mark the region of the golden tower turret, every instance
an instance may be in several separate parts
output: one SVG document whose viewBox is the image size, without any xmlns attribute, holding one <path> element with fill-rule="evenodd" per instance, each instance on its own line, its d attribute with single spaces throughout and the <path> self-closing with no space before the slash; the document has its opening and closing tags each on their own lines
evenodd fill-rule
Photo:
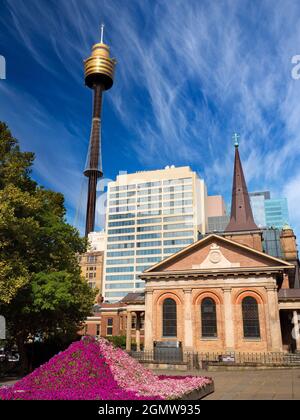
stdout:
<svg viewBox="0 0 300 420">
<path fill-rule="evenodd" d="M 111 88 L 113 84 L 114 72 L 114 68 L 116 63 L 116 59 L 110 58 L 110 47 L 103 43 L 103 33 L 104 25 L 101 25 L 101 39 L 100 43 L 95 44 L 92 48 L 92 54 L 89 58 L 85 60 L 84 64 L 85 68 L 85 82 L 88 87 L 92 88 L 96 84 L 100 84 L 103 86 L 103 90 L 107 90 Z"/>
<path fill-rule="evenodd" d="M 110 57 L 110 49 L 103 41 L 104 24 L 101 24 L 101 41 L 92 47 L 92 55 L 84 61 L 85 77 L 85 84 L 94 91 L 93 115 L 90 139 L 89 144 L 89 148 L 84 175 L 89 178 L 87 203 L 86 222 L 86 227 L 85 232 L 86 236 L 94 230 L 96 205 L 96 195 L 97 179 L 103 177 L 101 149 L 101 119 L 103 91 L 110 89 L 113 85 L 114 71 L 116 60 Z"/>
</svg>

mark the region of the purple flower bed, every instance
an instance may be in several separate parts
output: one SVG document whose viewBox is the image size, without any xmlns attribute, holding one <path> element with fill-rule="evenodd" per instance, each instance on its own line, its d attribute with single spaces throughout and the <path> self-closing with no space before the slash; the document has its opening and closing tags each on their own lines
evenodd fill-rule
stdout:
<svg viewBox="0 0 300 420">
<path fill-rule="evenodd" d="M 212 381 L 208 378 L 192 377 L 159 377 L 143 367 L 125 352 L 112 346 L 105 340 L 97 341 L 85 338 L 85 339 L 74 343 L 66 350 L 60 353 L 12 386 L 0 388 L 0 400 L 13 400 L 17 399 L 28 400 L 154 400 L 179 397 L 188 391 L 202 387 Z"/>
</svg>

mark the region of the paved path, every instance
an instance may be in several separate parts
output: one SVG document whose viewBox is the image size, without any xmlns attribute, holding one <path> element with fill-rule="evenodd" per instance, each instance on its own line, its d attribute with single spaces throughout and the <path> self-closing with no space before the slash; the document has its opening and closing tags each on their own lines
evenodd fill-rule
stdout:
<svg viewBox="0 0 300 420">
<path fill-rule="evenodd" d="M 12 385 L 18 381 L 18 379 L 16 378 L 9 378 L 3 379 L 3 378 L 1 379 L 0 377 L 0 387 L 3 386 L 8 386 Z"/>
<path fill-rule="evenodd" d="M 206 400 L 285 400 L 300 400 L 300 369 L 285 369 L 283 370 L 264 370 L 230 371 L 219 371 L 215 372 L 201 371 L 197 371 L 197 375 L 208 376 L 214 378 L 215 388 L 215 392 L 204 398 Z M 171 375 L 195 374 L 195 371 L 186 373 L 187 372 L 156 371 L 156 373 Z"/>
<path fill-rule="evenodd" d="M 204 370 L 200 371 L 185 372 L 167 371 L 156 371 L 157 374 L 176 375 L 185 375 L 189 374 L 196 375 L 209 376 L 214 379 L 215 387 L 215 392 L 206 397 L 205 400 L 284 400 L 300 400 L 300 369 L 270 370 L 225 371 L 209 372 Z M 0 385 L 11 385 L 17 380 L 12 378 L 4 382 L 0 380 Z"/>
</svg>

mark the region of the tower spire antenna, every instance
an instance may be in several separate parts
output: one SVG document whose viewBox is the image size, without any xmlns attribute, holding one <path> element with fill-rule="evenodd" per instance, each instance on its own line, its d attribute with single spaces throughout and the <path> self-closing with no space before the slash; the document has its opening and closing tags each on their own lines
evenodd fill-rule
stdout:
<svg viewBox="0 0 300 420">
<path fill-rule="evenodd" d="M 101 23 L 100 30 L 101 37 L 100 38 L 100 43 L 103 43 L 104 31 L 104 27 L 105 27 L 104 23 Z"/>
</svg>

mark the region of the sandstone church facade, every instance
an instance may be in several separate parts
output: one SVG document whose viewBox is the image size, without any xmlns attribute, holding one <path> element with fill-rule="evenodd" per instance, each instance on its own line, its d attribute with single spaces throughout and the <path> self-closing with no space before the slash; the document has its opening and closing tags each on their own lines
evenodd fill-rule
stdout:
<svg viewBox="0 0 300 420">
<path fill-rule="evenodd" d="M 282 343 L 278 297 L 278 286 L 294 267 L 286 261 L 271 257 L 261 252 L 228 238 L 215 235 L 210 235 L 148 270 L 142 277 L 146 281 L 145 306 L 145 350 L 152 350 L 154 342 L 178 340 L 185 351 L 210 352 L 219 352 L 238 351 L 253 352 L 282 351 Z"/>
<path fill-rule="evenodd" d="M 295 287 L 299 269 L 298 255 L 295 236 L 291 228 L 286 226 L 281 236 L 284 259 L 275 258 L 263 252 L 262 233 L 254 221 L 238 148 L 236 143 L 232 196 L 231 218 L 225 232 L 219 235 L 213 234 L 206 236 L 175 254 L 151 267 L 139 276 L 146 282 L 145 293 L 144 350 L 152 350 L 156 342 L 173 341 L 179 342 L 184 351 L 203 352 L 271 352 L 292 351 L 300 351 L 299 323 L 300 311 L 300 289 Z"/>
</svg>

